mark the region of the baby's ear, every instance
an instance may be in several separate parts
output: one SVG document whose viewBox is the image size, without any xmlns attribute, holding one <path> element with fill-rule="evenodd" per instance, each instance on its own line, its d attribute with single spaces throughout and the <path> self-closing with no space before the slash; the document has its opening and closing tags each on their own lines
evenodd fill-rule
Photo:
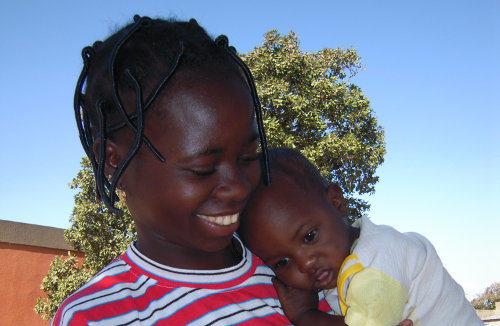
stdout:
<svg viewBox="0 0 500 326">
<path fill-rule="evenodd" d="M 342 193 L 341 189 L 338 185 L 334 183 L 330 183 L 328 186 L 327 191 L 327 195 L 329 200 L 335 208 L 336 208 L 343 214 L 347 214 L 348 212 L 348 207 L 347 202 Z"/>
</svg>

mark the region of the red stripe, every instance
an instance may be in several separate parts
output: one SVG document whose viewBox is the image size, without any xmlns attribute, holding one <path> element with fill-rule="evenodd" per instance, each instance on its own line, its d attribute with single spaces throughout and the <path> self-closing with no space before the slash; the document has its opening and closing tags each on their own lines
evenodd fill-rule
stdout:
<svg viewBox="0 0 500 326">
<path fill-rule="evenodd" d="M 252 268 L 240 278 L 216 285 L 202 285 L 204 289 L 199 290 L 189 295 L 189 304 L 172 313 L 171 317 L 160 321 L 159 325 L 183 325 L 199 318 L 206 314 L 225 307 L 254 299 L 278 298 L 270 280 L 266 279 L 267 284 L 250 284 L 257 279 L 250 279 L 255 270 L 261 263 L 256 256 L 253 256 Z M 114 302 L 110 302 L 93 307 L 83 312 L 76 312 L 72 320 L 72 325 L 84 325 L 90 320 L 98 321 L 127 313 L 131 311 L 144 311 L 154 300 L 158 300 L 177 288 L 180 283 L 161 279 L 159 283 L 149 288 L 143 296 L 135 298 L 128 297 Z M 132 266 L 131 271 L 114 276 L 105 277 L 97 283 L 68 298 L 59 309 L 54 319 L 54 324 L 58 325 L 64 308 L 72 305 L 75 300 L 102 290 L 107 289 L 119 283 L 134 283 L 140 275 L 146 274 L 143 270 L 129 261 L 127 257 L 122 256 L 124 260 Z M 289 324 L 288 320 L 277 312 L 264 317 L 257 317 L 244 322 L 243 325 L 266 324 Z M 213 294 L 206 288 L 221 289 L 240 284 L 246 280 L 249 284 L 248 286 L 238 287 L 229 291 L 223 291 Z M 322 300 L 319 307 L 323 311 L 332 311 L 326 300 Z M 168 307 L 159 313 L 172 312 Z M 199 284 L 191 286 L 198 289 Z M 158 279 L 152 275 L 152 279 Z"/>
<path fill-rule="evenodd" d="M 331 312 L 332 310 L 332 309 L 328 303 L 325 299 L 321 300 L 320 300 L 319 304 L 318 309 L 324 312 Z"/>
<path fill-rule="evenodd" d="M 62 315 L 67 307 L 71 307 L 75 301 L 79 299 L 110 288 L 117 284 L 126 283 L 132 283 L 137 282 L 138 276 L 128 272 L 126 272 L 121 274 L 113 276 L 107 276 L 102 279 L 98 282 L 70 296 L 65 300 L 63 302 L 59 308 L 54 318 L 53 324 L 58 326 L 61 321 Z"/>
<path fill-rule="evenodd" d="M 88 319 L 97 321 L 103 319 L 110 318 L 125 314 L 131 311 L 141 311 L 146 309 L 151 302 L 160 298 L 172 290 L 173 289 L 169 289 L 166 292 L 164 288 L 157 289 L 153 286 L 146 290 L 145 295 L 138 297 L 127 297 L 117 301 L 109 302 L 93 307 L 88 310 L 80 313 L 87 316 Z M 99 305 L 99 302 L 95 303 Z"/>
<path fill-rule="evenodd" d="M 259 317 L 257 322 L 255 318 L 253 319 L 249 319 L 245 321 L 238 324 L 239 325 L 243 325 L 253 326 L 257 324 L 260 326 L 261 325 L 291 325 L 291 323 L 287 318 L 277 313 L 263 317 Z"/>
<path fill-rule="evenodd" d="M 269 284 L 267 285 L 254 285 L 232 291 L 226 291 L 213 294 L 206 296 L 206 292 L 202 294 L 203 298 L 197 299 L 190 305 L 184 307 L 176 311 L 174 316 L 165 320 L 171 322 L 171 324 L 182 325 L 189 323 L 191 321 L 201 317 L 206 314 L 224 307 L 255 299 L 261 299 L 274 298 L 275 294 L 273 286 Z"/>
</svg>

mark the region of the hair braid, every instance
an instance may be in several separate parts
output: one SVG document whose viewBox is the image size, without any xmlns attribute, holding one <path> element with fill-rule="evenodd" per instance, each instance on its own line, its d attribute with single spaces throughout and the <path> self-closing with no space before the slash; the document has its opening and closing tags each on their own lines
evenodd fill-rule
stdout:
<svg viewBox="0 0 500 326">
<path fill-rule="evenodd" d="M 162 163 L 166 160 L 144 134 L 145 113 L 158 97 L 179 66 L 198 68 L 208 64 L 223 66 L 230 70 L 231 63 L 241 70 L 250 89 L 257 121 L 260 142 L 262 149 L 262 175 L 265 184 L 270 184 L 270 179 L 266 139 L 263 124 L 261 108 L 252 74 L 246 65 L 238 56 L 234 47 L 228 45 L 228 38 L 222 34 L 213 41 L 195 19 L 184 22 L 157 19 L 153 20 L 148 17 L 140 17 L 136 15 L 133 23 L 121 29 L 103 42 L 97 40 L 92 47 L 88 46 L 82 49 L 83 67 L 77 82 L 74 98 L 75 117 L 82 145 L 91 162 L 96 181 L 98 196 L 111 211 L 117 214 L 122 212 L 114 206 L 117 200 L 116 189 L 119 179 L 143 143 Z M 124 158 L 118 165 L 109 179 L 105 177 L 106 145 L 108 137 L 123 127 L 129 128 L 134 134 L 133 142 Z M 135 107 L 134 112 L 127 112 L 120 94 L 126 91 L 134 94 Z M 164 61 L 171 62 L 163 76 L 157 76 Z M 144 100 L 144 89 L 147 85 L 152 90 Z M 94 144 L 98 141 L 98 158 L 94 153 Z M 158 81 L 155 87 L 151 85 L 156 78 Z"/>
</svg>

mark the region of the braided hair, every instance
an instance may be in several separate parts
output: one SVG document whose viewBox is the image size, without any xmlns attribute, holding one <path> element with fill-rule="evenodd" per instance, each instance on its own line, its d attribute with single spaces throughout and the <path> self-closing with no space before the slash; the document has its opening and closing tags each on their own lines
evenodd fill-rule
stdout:
<svg viewBox="0 0 500 326">
<path fill-rule="evenodd" d="M 98 41 L 82 49 L 83 67 L 77 82 L 74 97 L 74 111 L 80 139 L 86 154 L 90 159 L 96 182 L 98 196 L 111 212 L 118 214 L 122 212 L 114 206 L 118 199 L 116 189 L 119 180 L 124 171 L 143 143 L 159 161 L 165 162 L 165 158 L 144 134 L 145 114 L 177 70 L 181 67 L 195 71 L 202 67 L 215 66 L 225 69 L 237 69 L 247 82 L 252 96 L 262 152 L 261 164 L 263 181 L 266 185 L 270 183 L 270 179 L 266 139 L 264 131 L 261 107 L 252 74 L 247 66 L 237 54 L 235 48 L 229 45 L 227 37 L 222 35 L 213 40 L 207 33 L 194 19 L 184 22 L 136 16 L 133 23 L 125 26 L 102 42 Z M 106 143 L 110 136 L 122 128 L 129 128 L 134 134 L 134 139 L 125 157 L 118 165 L 111 176 L 105 177 Z M 136 103 L 133 112 L 128 112 L 123 103 L 124 96 Z M 96 157 L 93 150 L 96 143 L 98 148 Z"/>
</svg>

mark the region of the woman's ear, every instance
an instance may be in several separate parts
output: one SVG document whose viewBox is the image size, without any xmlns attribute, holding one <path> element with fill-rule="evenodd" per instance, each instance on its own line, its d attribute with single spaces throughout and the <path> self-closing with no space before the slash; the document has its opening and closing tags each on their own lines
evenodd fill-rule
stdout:
<svg viewBox="0 0 500 326">
<path fill-rule="evenodd" d="M 332 205 L 336 208 L 343 214 L 347 214 L 348 212 L 348 207 L 347 202 L 342 193 L 342 191 L 340 187 L 336 184 L 332 183 L 330 183 L 327 188 L 327 194 L 328 198 Z"/>
<path fill-rule="evenodd" d="M 105 175 L 108 176 L 113 174 L 119 163 L 122 159 L 121 154 L 117 145 L 113 141 L 108 139 L 105 145 Z M 97 161 L 99 160 L 100 154 L 100 150 L 101 140 L 97 138 L 93 145 L 93 151 Z"/>
</svg>

